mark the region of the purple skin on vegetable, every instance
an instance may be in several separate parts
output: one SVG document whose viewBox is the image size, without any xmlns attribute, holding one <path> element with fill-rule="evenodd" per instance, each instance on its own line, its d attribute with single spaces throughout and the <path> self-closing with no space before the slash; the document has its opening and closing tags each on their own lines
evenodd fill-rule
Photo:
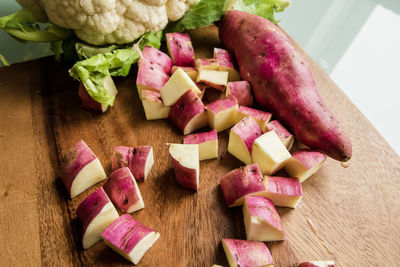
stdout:
<svg viewBox="0 0 400 267">
<path fill-rule="evenodd" d="M 195 94 L 192 90 L 188 90 L 185 94 L 181 96 L 175 104 L 170 109 L 168 117 L 171 122 L 183 132 L 181 133 L 187 134 L 194 130 L 204 127 L 208 124 L 207 114 L 205 112 L 205 107 L 203 103 L 196 93 Z M 203 116 L 203 119 L 200 118 L 199 125 L 190 125 L 188 124 L 197 116 Z M 188 125 L 192 128 L 194 127 L 194 129 L 189 129 L 187 127 Z"/>
<path fill-rule="evenodd" d="M 87 228 L 96 216 L 100 213 L 103 208 L 110 200 L 106 194 L 102 187 L 100 187 L 80 203 L 76 211 L 76 213 L 83 226 L 83 233 L 85 233 Z"/>
<path fill-rule="evenodd" d="M 175 66 L 190 67 L 195 67 L 195 58 L 194 51 L 190 37 L 187 33 L 167 33 L 166 36 L 167 45 L 169 53 L 173 61 Z"/>
<path fill-rule="evenodd" d="M 301 184 L 299 180 L 295 178 L 282 177 L 276 176 L 268 176 L 266 177 L 268 184 L 268 192 L 281 195 L 294 196 L 301 196 L 303 195 L 302 188 Z"/>
<path fill-rule="evenodd" d="M 198 191 L 197 176 L 197 170 L 192 168 L 188 168 L 179 163 L 179 162 L 172 157 L 172 163 L 177 181 L 185 188 L 193 190 L 197 192 Z"/>
<path fill-rule="evenodd" d="M 97 158 L 93 152 L 83 140 L 78 141 L 80 142 L 75 143 L 71 149 L 70 148 L 64 157 L 63 156 L 62 163 L 63 174 L 61 178 L 64 184 L 70 194 L 71 187 L 74 179 L 85 166 Z"/>
<path fill-rule="evenodd" d="M 139 91 L 145 90 L 149 90 L 160 91 L 168 80 L 169 76 L 166 74 L 160 69 L 152 65 L 151 66 L 148 62 L 144 62 L 139 66 L 136 82 Z"/>
<path fill-rule="evenodd" d="M 135 148 L 122 146 L 118 146 L 114 148 L 113 154 L 112 165 L 112 170 L 114 171 L 120 168 L 125 167 L 129 167 L 130 170 L 135 178 L 137 182 L 143 182 L 145 179 L 145 171 L 146 163 L 149 154 L 152 148 L 151 146 L 140 146 Z"/>
<path fill-rule="evenodd" d="M 263 134 L 263 133 L 260 127 L 254 119 L 250 117 L 245 117 L 230 130 L 237 134 L 241 138 L 250 154 L 251 154 L 252 150 L 252 146 L 255 140 L 256 139 Z"/>
<path fill-rule="evenodd" d="M 102 105 L 98 102 L 93 99 L 89 94 L 83 84 L 84 83 L 80 83 L 79 85 L 78 92 L 78 96 L 80 100 L 81 106 L 81 108 L 88 110 L 103 112 Z"/>
<path fill-rule="evenodd" d="M 251 87 L 249 83 L 246 81 L 238 81 L 234 82 L 228 82 L 227 87 L 228 95 L 231 95 L 235 96 L 238 101 L 238 105 L 241 106 L 245 106 L 249 107 L 253 106 L 254 102 L 254 98 L 251 91 Z"/>
<path fill-rule="evenodd" d="M 129 214 L 124 214 L 117 219 L 106 228 L 101 235 L 106 240 L 114 246 L 125 253 L 129 254 L 140 241 L 150 233 L 154 232 L 152 229 L 148 228 L 137 221 Z"/>
<path fill-rule="evenodd" d="M 212 131 L 195 134 L 188 135 L 184 137 L 184 144 L 200 144 L 208 141 L 212 141 L 217 140 L 217 133 L 215 129 L 213 129 Z"/>
<path fill-rule="evenodd" d="M 131 171 L 136 180 L 142 182 L 145 180 L 145 168 L 148 157 L 152 148 L 151 146 L 141 146 L 134 148 L 131 152 L 132 156 L 130 161 L 129 168 Z"/>
<path fill-rule="evenodd" d="M 263 176 L 257 164 L 252 164 L 247 166 L 236 169 L 226 174 L 221 178 L 220 183 L 224 198 L 226 204 L 230 207 L 236 206 L 242 204 L 242 198 L 248 194 L 259 192 L 265 192 L 267 189 Z"/>
<path fill-rule="evenodd" d="M 140 193 L 132 175 L 128 167 L 123 167 L 112 172 L 110 176 L 106 181 L 103 186 L 103 187 L 107 194 L 113 202 L 121 211 L 126 212 L 131 212 L 129 209 L 134 205 L 138 203 L 141 199 Z"/>
<path fill-rule="evenodd" d="M 349 138 L 334 116 L 329 110 L 319 94 L 313 75 L 307 63 L 293 45 L 289 39 L 276 25 L 264 18 L 236 10 L 226 12 L 219 26 L 219 34 L 222 42 L 236 57 L 241 75 L 245 79 L 251 84 L 256 100 L 260 105 L 269 110 L 294 133 L 295 137 L 309 147 L 322 150 L 331 157 L 340 161 L 348 161 L 352 155 L 352 146 Z"/>
<path fill-rule="evenodd" d="M 142 57 L 139 61 L 139 66 L 143 63 L 147 64 L 156 68 L 160 70 L 166 74 L 169 75 L 171 74 L 172 62 L 171 58 L 166 54 L 156 48 L 147 46 L 143 49 L 142 53 Z"/>
<path fill-rule="evenodd" d="M 234 239 L 223 239 L 222 241 L 224 249 L 227 255 L 229 252 L 231 256 L 232 264 L 242 267 L 267 266 L 273 266 L 273 260 L 270 252 L 268 248 L 264 243 L 255 241 L 250 241 Z M 229 251 L 227 254 L 227 250 Z"/>
</svg>

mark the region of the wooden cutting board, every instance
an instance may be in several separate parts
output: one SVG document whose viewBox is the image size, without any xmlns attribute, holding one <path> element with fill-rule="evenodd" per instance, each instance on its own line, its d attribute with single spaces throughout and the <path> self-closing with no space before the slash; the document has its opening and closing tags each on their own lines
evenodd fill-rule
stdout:
<svg viewBox="0 0 400 267">
<path fill-rule="evenodd" d="M 224 205 L 218 181 L 226 173 L 242 164 L 226 151 L 228 130 L 219 134 L 219 159 L 201 162 L 200 188 L 198 193 L 184 189 L 176 182 L 167 151 L 166 142 L 182 142 L 182 135 L 165 120 L 146 121 L 135 85 L 136 68 L 127 78 L 115 79 L 119 92 L 114 107 L 105 114 L 93 114 L 80 109 L 77 94 L 77 85 L 67 74 L 68 66 L 55 62 L 50 57 L 0 69 L 0 213 L 0 266 L 121 266 L 131 264 L 101 242 L 86 251 L 82 250 L 80 225 L 76 218 L 75 211 L 79 203 L 89 194 L 102 184 L 97 185 L 72 200 L 68 196 L 59 177 L 60 157 L 71 145 L 81 139 L 85 140 L 100 159 L 109 175 L 113 147 L 119 145 L 133 146 L 152 145 L 155 150 L 155 163 L 148 180 L 139 186 L 147 208 L 132 214 L 134 218 L 161 233 L 161 238 L 143 257 L 138 266 L 209 266 L 216 264 L 228 266 L 221 244 L 221 238 L 245 239 L 241 207 L 229 209 Z M 304 198 L 296 209 L 278 208 L 287 234 L 287 240 L 282 242 L 267 242 L 276 266 L 290 266 L 303 260 L 332 259 L 340 266 L 400 266 L 400 159 L 370 123 L 309 56 L 302 52 L 310 65 L 322 95 L 353 140 L 353 157 L 348 168 L 343 168 L 339 162 L 329 159 L 317 173 L 303 184 Z M 219 44 L 215 27 L 192 32 L 196 54 L 200 57 L 210 57 L 214 46 Z"/>
</svg>

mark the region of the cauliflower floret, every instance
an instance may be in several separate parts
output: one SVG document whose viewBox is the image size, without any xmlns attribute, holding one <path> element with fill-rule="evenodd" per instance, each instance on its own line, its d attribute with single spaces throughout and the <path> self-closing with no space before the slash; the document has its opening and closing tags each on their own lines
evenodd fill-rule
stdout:
<svg viewBox="0 0 400 267">
<path fill-rule="evenodd" d="M 132 42 L 143 34 L 148 31 L 158 31 L 164 29 L 169 20 L 174 21 L 180 19 L 198 0 L 17 0 L 22 6 L 28 8 L 37 14 L 43 17 L 47 16 L 52 23 L 65 28 L 73 29 L 79 38 L 89 43 L 97 45 L 109 44 L 113 43 L 122 44 Z"/>
<path fill-rule="evenodd" d="M 168 0 L 167 3 L 167 11 L 168 19 L 171 21 L 175 21 L 180 19 L 190 8 L 196 4 L 200 0 Z"/>
</svg>

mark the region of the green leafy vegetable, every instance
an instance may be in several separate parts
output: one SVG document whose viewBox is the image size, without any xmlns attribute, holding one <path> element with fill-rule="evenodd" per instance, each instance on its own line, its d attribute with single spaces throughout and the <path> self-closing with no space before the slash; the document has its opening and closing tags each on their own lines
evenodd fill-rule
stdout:
<svg viewBox="0 0 400 267">
<path fill-rule="evenodd" d="M 82 82 L 91 97 L 96 101 L 102 104 L 107 104 L 111 106 L 113 105 L 115 97 L 108 92 L 104 86 L 104 78 L 107 76 L 127 76 L 130 70 L 132 64 L 136 63 L 140 57 L 139 51 L 133 48 L 126 48 L 124 49 L 117 49 L 110 52 L 103 53 L 99 53 L 87 59 L 78 62 L 71 68 L 69 72 L 72 77 Z M 134 45 L 142 49 L 146 46 L 152 46 L 158 48 L 160 47 L 162 34 L 161 31 L 154 33 L 149 32 L 143 35 L 139 41 Z M 93 50 L 98 52 L 99 50 Z"/>
<path fill-rule="evenodd" d="M 100 54 L 109 53 L 121 47 L 119 46 L 114 44 L 109 46 L 104 47 L 100 47 L 80 42 L 76 42 L 75 44 L 75 48 L 76 52 L 81 60 L 83 59 L 87 59 L 93 56 Z"/>
<path fill-rule="evenodd" d="M 198 28 L 210 25 L 214 22 L 220 20 L 224 13 L 225 0 L 200 0 L 194 7 L 190 9 L 184 17 L 178 21 L 169 23 L 165 31 L 168 32 L 181 32 L 185 30 Z"/>
<path fill-rule="evenodd" d="M 229 9 L 239 10 L 257 15 L 266 18 L 275 23 L 278 23 L 274 18 L 274 12 L 280 12 L 284 11 L 284 9 L 290 5 L 290 0 L 238 0 L 236 1 L 231 1 L 234 3 L 231 3 Z"/>
<path fill-rule="evenodd" d="M 44 42 L 50 42 L 62 40 L 67 39 L 71 36 L 71 31 L 51 24 L 46 27 L 41 28 L 35 17 L 32 12 L 26 9 L 23 9 L 14 13 L 0 18 L 0 29 L 4 30 L 11 35 L 21 41 Z"/>
<path fill-rule="evenodd" d="M 183 18 L 175 22 L 171 22 L 166 26 L 165 32 L 182 32 L 185 30 L 193 29 L 207 26 L 221 19 L 221 18 L 226 11 L 232 9 L 239 10 L 258 15 L 266 18 L 276 23 L 274 16 L 274 12 L 281 12 L 290 5 L 290 0 L 200 0 L 193 8 L 189 10 Z"/>
</svg>

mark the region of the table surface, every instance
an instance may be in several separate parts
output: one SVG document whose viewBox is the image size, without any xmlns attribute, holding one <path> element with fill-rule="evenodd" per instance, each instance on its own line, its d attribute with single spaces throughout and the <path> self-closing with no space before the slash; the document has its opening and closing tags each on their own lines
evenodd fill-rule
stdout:
<svg viewBox="0 0 400 267">
<path fill-rule="evenodd" d="M 241 208 L 228 209 L 224 204 L 218 181 L 227 172 L 242 165 L 226 151 L 228 130 L 219 134 L 219 159 L 201 162 L 200 189 L 196 194 L 179 186 L 175 179 L 165 143 L 182 141 L 182 136 L 166 120 L 146 121 L 135 86 L 135 68 L 130 76 L 116 81 L 119 92 L 114 107 L 103 116 L 80 110 L 76 92 L 77 84 L 66 74 L 67 66 L 54 62 L 50 57 L 0 69 L 0 112 L 2 119 L 0 130 L 0 212 L 0 266 L 31 266 L 128 265 L 129 263 L 101 242 L 89 250 L 82 250 L 80 225 L 74 212 L 79 203 L 100 184 L 70 200 L 59 178 L 60 155 L 82 137 L 98 156 L 109 175 L 112 150 L 117 145 L 135 146 L 148 144 L 154 146 L 156 162 L 147 181 L 139 185 L 147 208 L 133 214 L 136 219 L 160 232 L 162 237 L 144 256 L 139 266 L 210 266 L 215 263 L 228 266 L 220 242 L 222 238 L 245 238 Z M 322 96 L 348 132 L 353 142 L 353 157 L 346 169 L 330 158 L 317 173 L 303 184 L 304 198 L 296 209 L 278 208 L 287 234 L 287 240 L 280 242 L 267 242 L 277 266 L 290 266 L 302 260 L 333 259 L 341 266 L 397 266 L 400 261 L 400 193 L 400 158 L 356 107 L 314 61 L 299 48 L 309 62 Z M 215 28 L 196 32 L 192 35 L 197 56 L 211 56 L 212 49 L 218 42 Z"/>
</svg>

